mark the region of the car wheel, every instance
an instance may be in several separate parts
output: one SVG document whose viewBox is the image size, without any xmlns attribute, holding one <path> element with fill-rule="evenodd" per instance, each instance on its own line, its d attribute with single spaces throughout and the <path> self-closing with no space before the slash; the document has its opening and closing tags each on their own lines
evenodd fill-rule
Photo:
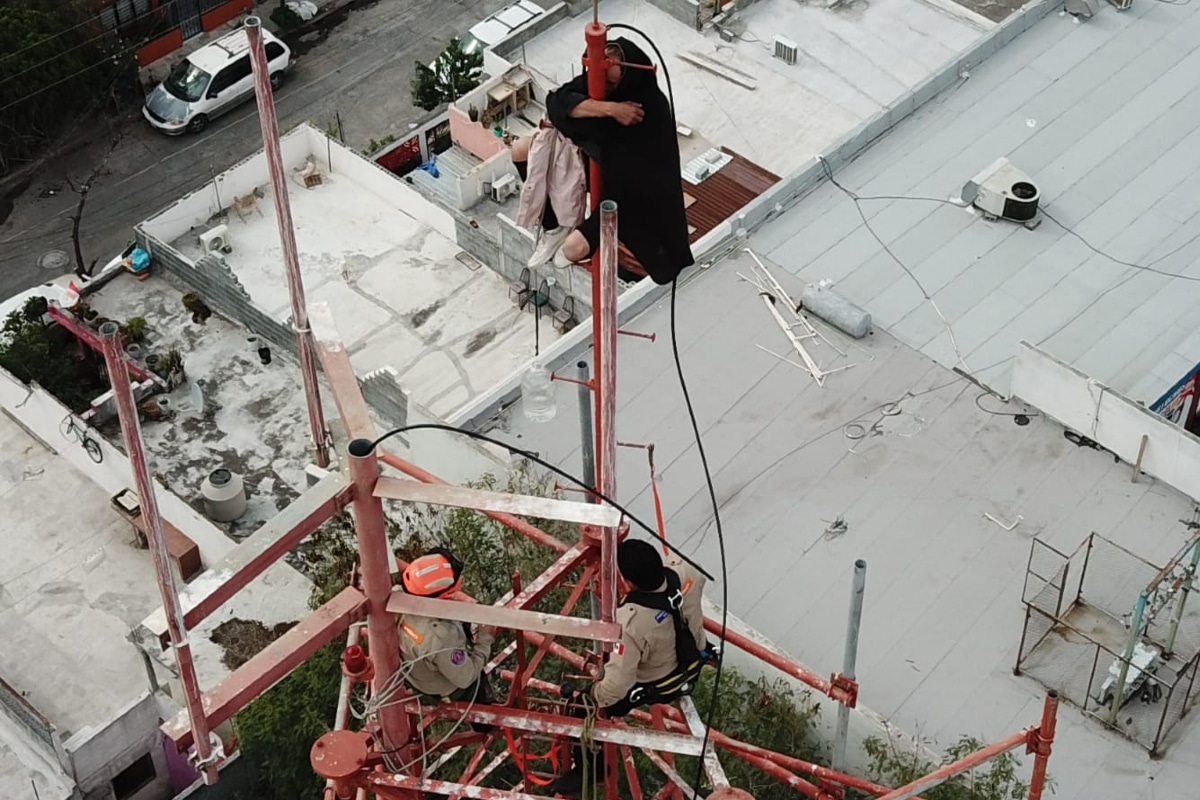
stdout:
<svg viewBox="0 0 1200 800">
<path fill-rule="evenodd" d="M 193 118 L 187 126 L 187 131 L 192 134 L 198 134 L 205 130 L 208 124 L 208 116 L 201 114 Z"/>
<path fill-rule="evenodd" d="M 284 72 L 275 72 L 270 75 L 270 83 L 273 90 L 278 90 L 282 85 L 284 81 Z"/>
</svg>

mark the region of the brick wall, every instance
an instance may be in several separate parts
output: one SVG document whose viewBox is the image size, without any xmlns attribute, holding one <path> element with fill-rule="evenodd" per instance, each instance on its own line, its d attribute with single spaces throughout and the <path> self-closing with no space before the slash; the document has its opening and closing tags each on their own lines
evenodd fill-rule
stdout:
<svg viewBox="0 0 1200 800">
<path fill-rule="evenodd" d="M 42 748 L 45 755 L 50 761 L 58 763 L 66 772 L 71 763 L 55 726 L 24 698 L 16 689 L 0 678 L 0 712 L 30 734 L 33 744 Z"/>
<path fill-rule="evenodd" d="M 695 0 L 649 0 L 650 4 L 658 8 L 674 18 L 694 29 L 700 30 L 700 4 Z"/>
</svg>

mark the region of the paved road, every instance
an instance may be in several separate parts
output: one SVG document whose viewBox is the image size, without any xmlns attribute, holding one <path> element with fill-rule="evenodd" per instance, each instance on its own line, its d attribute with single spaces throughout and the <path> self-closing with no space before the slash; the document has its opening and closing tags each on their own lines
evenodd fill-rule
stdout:
<svg viewBox="0 0 1200 800">
<path fill-rule="evenodd" d="M 276 100 L 281 130 L 308 120 L 323 128 L 340 112 L 348 145 L 361 149 L 372 139 L 403 132 L 426 112 L 411 105 L 409 87 L 415 62 L 429 63 L 451 38 L 506 4 L 506 0 L 381 0 L 375 5 L 352 13 L 327 38 L 300 57 Z M 172 138 L 156 133 L 138 117 L 123 126 L 124 135 L 90 194 L 83 217 L 82 240 L 85 263 L 97 258 L 104 263 L 132 239 L 132 227 L 184 194 L 258 150 L 262 145 L 253 101 L 216 121 L 201 136 Z M 12 214 L 0 229 L 0 299 L 8 297 L 58 274 L 37 267 L 38 257 L 52 248 L 71 252 L 70 218 L 78 197 L 65 187 L 64 175 L 85 176 L 108 145 L 100 143 L 43 169 L 16 203 Z"/>
</svg>

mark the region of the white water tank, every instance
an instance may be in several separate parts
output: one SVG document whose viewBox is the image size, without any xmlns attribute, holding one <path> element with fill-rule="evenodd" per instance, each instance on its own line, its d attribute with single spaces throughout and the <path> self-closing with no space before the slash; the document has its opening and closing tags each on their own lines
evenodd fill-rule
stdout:
<svg viewBox="0 0 1200 800">
<path fill-rule="evenodd" d="M 202 485 L 201 490 L 206 515 L 214 521 L 227 522 L 239 519 L 247 510 L 247 501 L 243 478 L 227 469 L 220 468 L 211 472 Z"/>
</svg>

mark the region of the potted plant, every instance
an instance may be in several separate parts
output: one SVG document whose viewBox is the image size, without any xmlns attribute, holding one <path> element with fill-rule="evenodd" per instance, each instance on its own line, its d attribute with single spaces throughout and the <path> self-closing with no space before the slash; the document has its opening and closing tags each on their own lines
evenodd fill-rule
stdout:
<svg viewBox="0 0 1200 800">
<path fill-rule="evenodd" d="M 211 309 L 207 306 L 196 292 L 188 292 L 182 296 L 182 303 L 185 308 L 192 313 L 192 321 L 199 324 L 203 324 L 212 314 Z"/>
<path fill-rule="evenodd" d="M 145 318 L 141 316 L 130 317 L 120 328 L 121 335 L 129 342 L 134 343 L 142 342 L 146 337 L 149 327 Z"/>
<path fill-rule="evenodd" d="M 480 111 L 476 105 L 470 104 L 468 111 L 468 115 L 470 119 L 473 123 L 478 123 L 480 118 Z"/>
<path fill-rule="evenodd" d="M 178 348 L 172 347 L 158 359 L 156 372 L 166 378 L 170 391 L 186 381 L 186 373 L 182 353 Z"/>
</svg>

